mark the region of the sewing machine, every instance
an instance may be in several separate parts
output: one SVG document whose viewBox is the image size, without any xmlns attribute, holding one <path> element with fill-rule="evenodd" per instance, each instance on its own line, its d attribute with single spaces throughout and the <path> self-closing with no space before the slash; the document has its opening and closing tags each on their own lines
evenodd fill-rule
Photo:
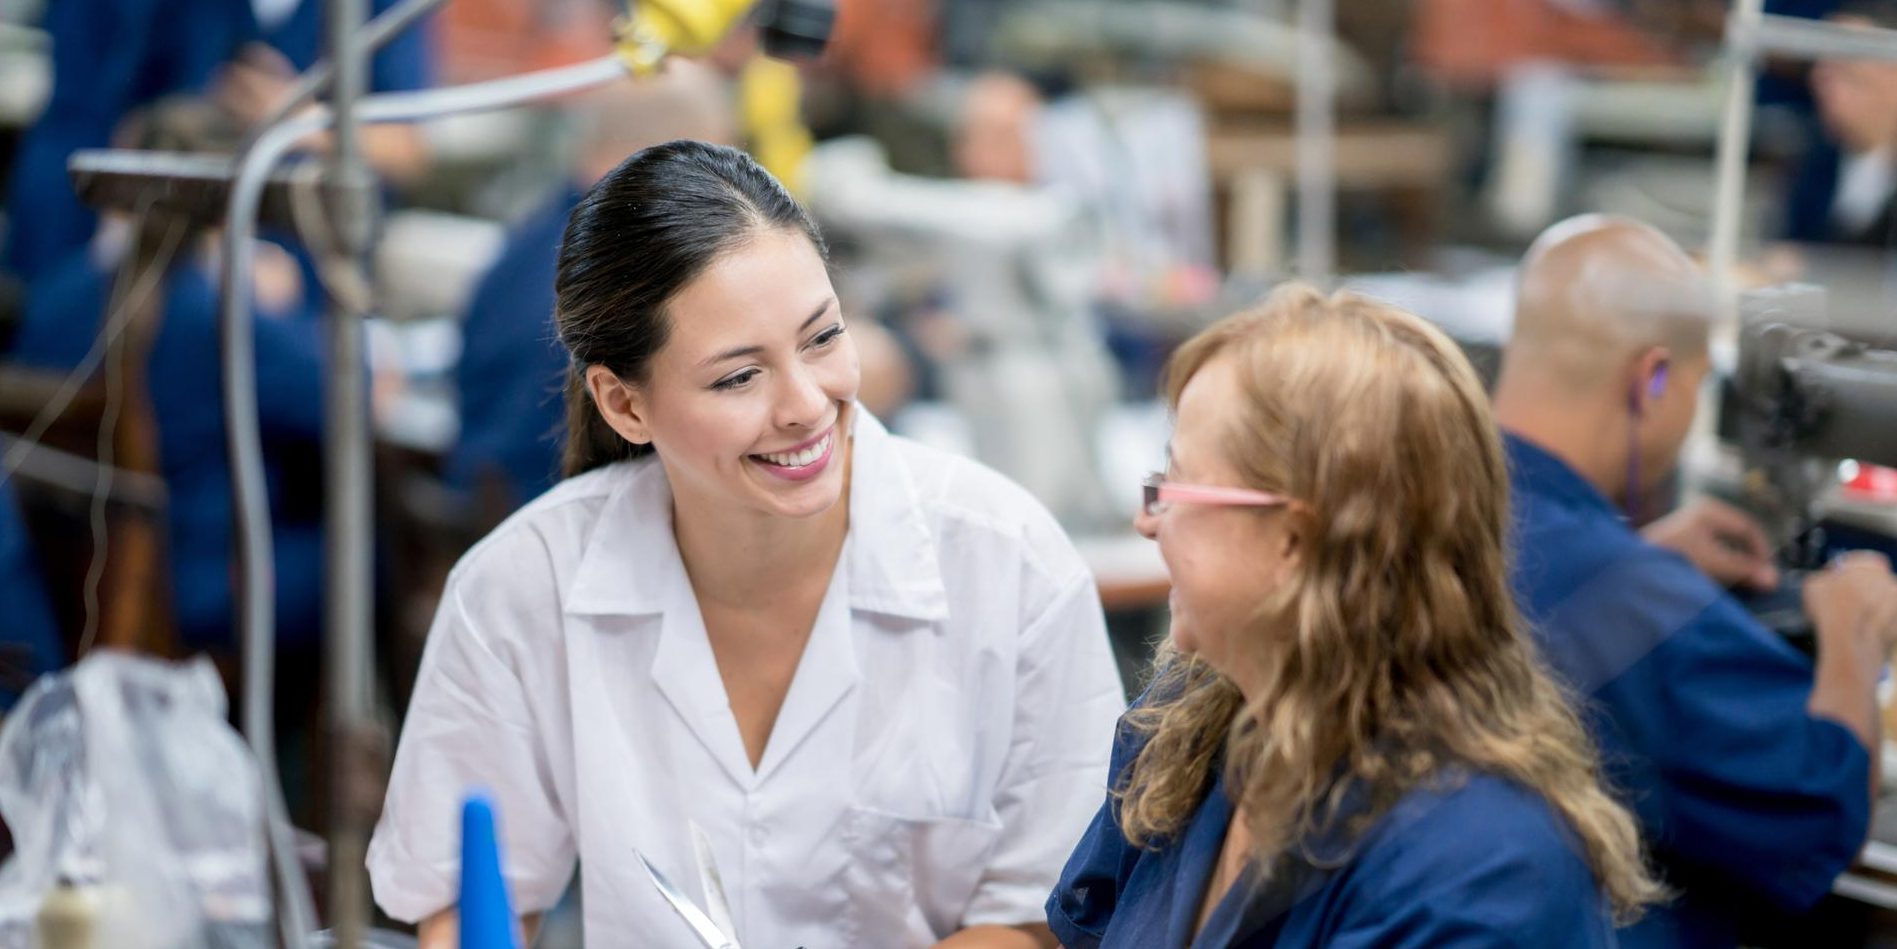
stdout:
<svg viewBox="0 0 1897 949">
<path fill-rule="evenodd" d="M 1839 523 L 1887 538 L 1897 536 L 1897 512 L 1885 507 L 1842 504 L 1837 497 L 1839 464 L 1845 460 L 1897 467 L 1897 350 L 1878 347 L 1897 341 L 1897 318 L 1888 319 L 1883 330 L 1872 321 L 1829 314 L 1825 289 L 1809 284 L 1788 284 L 1748 292 L 1740 298 L 1739 361 L 1724 387 L 1720 424 L 1721 436 L 1739 446 L 1744 469 L 1739 499 L 1759 517 L 1780 553 L 1786 579 L 1778 591 L 1748 598 L 1747 605 L 1769 625 L 1797 641 L 1811 635 L 1801 606 L 1803 572 L 1821 567 L 1831 545 L 1826 525 Z"/>
</svg>

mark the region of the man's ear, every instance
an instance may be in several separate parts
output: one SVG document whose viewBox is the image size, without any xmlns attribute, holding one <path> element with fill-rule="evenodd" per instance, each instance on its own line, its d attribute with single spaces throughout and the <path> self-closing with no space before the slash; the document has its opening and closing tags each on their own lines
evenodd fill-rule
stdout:
<svg viewBox="0 0 1897 949">
<path fill-rule="evenodd" d="M 1643 416 L 1647 406 L 1663 397 L 1668 389 L 1671 354 L 1665 347 L 1654 346 L 1643 351 L 1635 361 L 1628 384 L 1629 411 L 1636 418 Z"/>
<path fill-rule="evenodd" d="M 624 380 L 605 366 L 596 364 L 587 367 L 585 380 L 596 409 L 611 428 L 628 441 L 638 445 L 650 444 L 651 438 L 646 418 L 646 395 L 639 386 Z"/>
</svg>

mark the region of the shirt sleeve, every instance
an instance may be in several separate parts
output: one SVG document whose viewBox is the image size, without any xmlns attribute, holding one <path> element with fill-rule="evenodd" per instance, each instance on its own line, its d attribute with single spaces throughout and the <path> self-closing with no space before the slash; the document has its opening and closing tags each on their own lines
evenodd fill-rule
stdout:
<svg viewBox="0 0 1897 949">
<path fill-rule="evenodd" d="M 434 28 L 434 15 L 427 15 L 401 32 L 371 59 L 371 88 L 377 92 L 404 92 L 425 89 L 432 85 L 435 71 Z M 374 8 L 378 15 L 394 5 L 394 0 L 376 0 Z"/>
<path fill-rule="evenodd" d="M 451 579 L 432 629 L 394 763 L 384 810 L 369 847 L 367 864 L 376 901 L 391 917 L 412 923 L 455 904 L 459 887 L 460 809 L 470 790 L 485 790 L 495 804 L 504 872 L 517 914 L 544 911 L 556 902 L 574 871 L 576 852 L 518 666 L 482 634 L 479 611 L 470 611 L 462 577 Z M 498 625 L 508 623 L 502 615 L 489 617 Z"/>
<path fill-rule="evenodd" d="M 1071 854 L 1045 906 L 1047 922 L 1064 949 L 1094 949 L 1101 944 L 1141 853 L 1123 837 L 1113 796 L 1109 793 L 1099 806 L 1092 821 Z M 1110 772 L 1110 787 L 1116 787 L 1137 752 L 1137 742 L 1129 726 L 1122 719 L 1114 741 Z"/>
<path fill-rule="evenodd" d="M 1571 837 L 1546 807 L 1517 789 L 1497 795 L 1489 784 L 1431 801 L 1432 810 L 1407 820 L 1399 813 L 1391 827 L 1368 844 L 1344 880 L 1334 926 L 1322 941 L 1333 949 L 1422 949 L 1426 947 L 1609 947 L 1617 944 L 1606 901 Z"/>
<path fill-rule="evenodd" d="M 1626 794 L 1660 856 L 1710 868 L 1749 885 L 1789 910 L 1815 904 L 1854 858 L 1869 829 L 1869 754 L 1845 726 L 1807 713 L 1813 673 L 1809 662 L 1727 597 L 1721 597 L 1595 695 L 1611 714 L 1596 717 L 1611 776 Z M 1618 762 L 1619 747 L 1635 752 Z"/>
<path fill-rule="evenodd" d="M 1091 576 L 1082 570 L 1022 632 L 1022 649 L 1017 661 L 1016 711 L 1010 752 L 994 802 L 1004 833 L 962 919 L 962 925 L 1018 925 L 1043 921 L 1046 896 L 1105 788 L 1115 722 L 1124 710 L 1124 695 L 1106 633 L 1103 613 Z"/>
<path fill-rule="evenodd" d="M 282 318 L 261 316 L 253 318 L 257 368 L 259 421 L 266 434 L 305 439 L 317 439 L 323 435 L 325 403 L 324 392 L 327 385 L 326 352 L 321 321 L 298 314 Z"/>
</svg>

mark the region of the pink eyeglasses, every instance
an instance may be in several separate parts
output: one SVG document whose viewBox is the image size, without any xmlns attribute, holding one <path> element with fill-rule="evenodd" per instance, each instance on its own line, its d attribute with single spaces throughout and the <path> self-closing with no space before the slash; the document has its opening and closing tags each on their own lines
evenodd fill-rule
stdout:
<svg viewBox="0 0 1897 949">
<path fill-rule="evenodd" d="M 1263 507 L 1290 505 L 1294 500 L 1285 496 L 1257 490 L 1217 486 L 1196 485 L 1167 482 L 1161 473 L 1151 473 L 1142 480 L 1143 509 L 1148 516 L 1159 516 L 1170 503 Z"/>
</svg>

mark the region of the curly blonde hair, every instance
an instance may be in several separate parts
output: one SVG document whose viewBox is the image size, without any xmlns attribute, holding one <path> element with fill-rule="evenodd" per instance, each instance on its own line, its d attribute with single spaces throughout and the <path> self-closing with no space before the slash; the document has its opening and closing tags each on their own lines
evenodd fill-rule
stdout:
<svg viewBox="0 0 1897 949">
<path fill-rule="evenodd" d="M 1259 604 L 1255 626 L 1237 647 L 1260 686 L 1248 702 L 1232 681 L 1199 660 L 1166 650 L 1145 704 L 1128 713 L 1131 726 L 1147 738 L 1117 791 L 1122 831 L 1136 845 L 1152 846 L 1184 828 L 1204 795 L 1212 766 L 1223 757 L 1230 792 L 1247 817 L 1258 863 L 1329 831 L 1347 793 L 1369 805 L 1341 829 L 1354 838 L 1413 787 L 1461 767 L 1507 778 L 1541 795 L 1567 821 L 1622 922 L 1664 894 L 1645 866 L 1635 822 L 1604 788 L 1593 748 L 1563 693 L 1540 665 L 1512 602 L 1504 549 L 1508 482 L 1500 440 L 1478 379 L 1454 343 L 1434 327 L 1400 309 L 1346 292 L 1327 297 L 1307 285 L 1291 285 L 1192 338 L 1170 359 L 1165 387 L 1174 406 L 1187 382 L 1213 359 L 1233 359 L 1242 393 L 1230 413 L 1226 453 L 1250 486 L 1299 499 L 1287 514 L 1300 519 L 1300 555 L 1288 581 Z"/>
</svg>

